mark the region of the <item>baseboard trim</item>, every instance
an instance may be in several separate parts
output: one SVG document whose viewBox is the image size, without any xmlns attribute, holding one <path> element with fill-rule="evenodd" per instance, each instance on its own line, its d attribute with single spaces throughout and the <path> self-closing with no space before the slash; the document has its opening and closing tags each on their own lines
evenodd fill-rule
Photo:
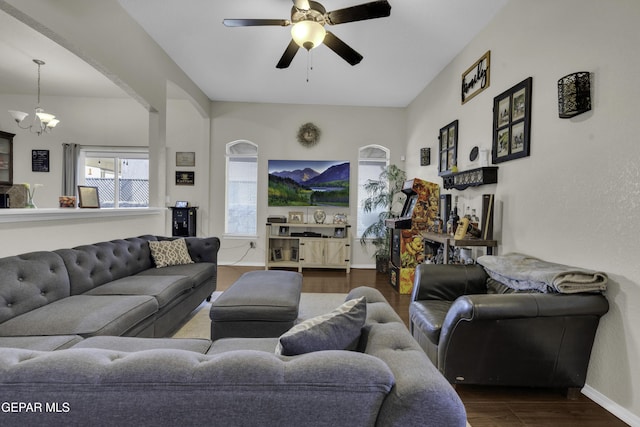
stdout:
<svg viewBox="0 0 640 427">
<path fill-rule="evenodd" d="M 640 417 L 632 413 L 628 410 L 610 399 L 598 391 L 586 384 L 582 389 L 582 393 L 590 399 L 621 420 L 633 427 L 640 427 Z"/>
</svg>

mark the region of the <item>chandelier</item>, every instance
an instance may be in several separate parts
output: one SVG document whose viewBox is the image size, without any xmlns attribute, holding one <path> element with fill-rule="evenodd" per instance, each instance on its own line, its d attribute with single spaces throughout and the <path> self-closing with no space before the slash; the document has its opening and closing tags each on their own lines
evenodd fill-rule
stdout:
<svg viewBox="0 0 640 427">
<path fill-rule="evenodd" d="M 44 61 L 37 59 L 33 59 L 33 61 L 38 67 L 37 90 L 37 104 L 32 122 L 29 124 L 26 118 L 30 115 L 25 112 L 13 110 L 8 111 L 21 129 L 28 129 L 32 132 L 34 132 L 39 136 L 43 133 L 48 133 L 60 122 L 54 115 L 46 112 L 40 106 L 40 67 L 46 63 Z"/>
</svg>

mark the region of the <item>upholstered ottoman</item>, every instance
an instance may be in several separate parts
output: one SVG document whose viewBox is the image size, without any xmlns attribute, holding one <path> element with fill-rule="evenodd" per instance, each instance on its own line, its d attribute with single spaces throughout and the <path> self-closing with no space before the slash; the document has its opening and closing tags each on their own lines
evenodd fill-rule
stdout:
<svg viewBox="0 0 640 427">
<path fill-rule="evenodd" d="M 210 312 L 211 324 L 211 341 L 228 337 L 258 338 L 278 337 L 292 327 L 297 319 L 302 285 L 302 274 L 288 271 L 267 270 L 248 272 L 244 274 L 216 299 L 212 304 Z"/>
</svg>

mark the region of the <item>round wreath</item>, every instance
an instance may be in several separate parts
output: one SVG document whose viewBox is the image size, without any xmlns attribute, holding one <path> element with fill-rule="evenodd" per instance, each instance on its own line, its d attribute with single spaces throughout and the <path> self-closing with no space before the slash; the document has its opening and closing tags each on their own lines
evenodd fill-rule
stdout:
<svg viewBox="0 0 640 427">
<path fill-rule="evenodd" d="M 297 137 L 298 142 L 307 147 L 311 147 L 317 143 L 320 137 L 321 131 L 317 126 L 312 123 L 304 123 L 300 128 L 298 132 Z"/>
</svg>

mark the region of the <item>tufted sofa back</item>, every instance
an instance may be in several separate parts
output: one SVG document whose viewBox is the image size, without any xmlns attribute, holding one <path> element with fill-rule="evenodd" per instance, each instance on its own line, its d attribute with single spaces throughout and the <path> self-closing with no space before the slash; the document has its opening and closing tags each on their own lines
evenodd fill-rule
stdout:
<svg viewBox="0 0 640 427">
<path fill-rule="evenodd" d="M 158 240 L 155 236 L 146 235 L 139 237 L 115 240 L 80 246 L 70 249 L 62 249 L 54 251 L 63 258 L 69 276 L 71 296 L 84 293 L 96 287 L 111 281 L 136 274 L 153 267 L 153 264 L 148 242 Z"/>
<path fill-rule="evenodd" d="M 24 313 L 66 297 L 70 296 L 70 284 L 66 269 L 61 257 L 55 253 L 40 251 L 2 258 L 0 258 L 0 323 Z"/>
</svg>

